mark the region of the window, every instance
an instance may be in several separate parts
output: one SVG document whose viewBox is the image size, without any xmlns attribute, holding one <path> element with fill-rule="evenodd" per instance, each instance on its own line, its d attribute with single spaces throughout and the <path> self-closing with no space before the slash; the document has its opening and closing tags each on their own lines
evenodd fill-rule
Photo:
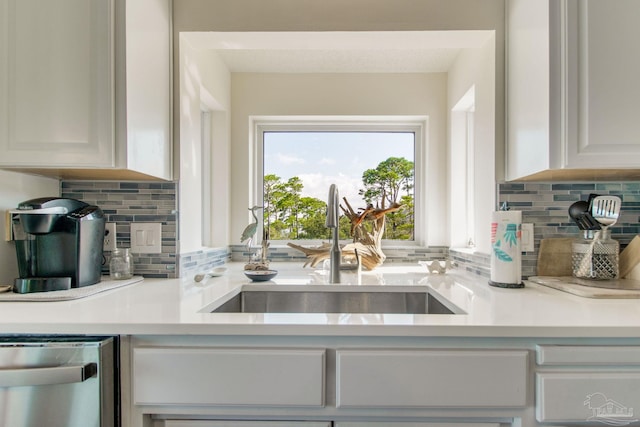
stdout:
<svg viewBox="0 0 640 427">
<path fill-rule="evenodd" d="M 201 200 L 203 201 L 201 222 L 202 232 L 202 246 L 212 246 L 212 230 L 210 217 L 212 219 L 211 204 L 211 173 L 210 162 L 212 145 L 211 136 L 212 131 L 211 114 L 210 110 L 201 110 L 201 163 L 202 177 Z"/>
<path fill-rule="evenodd" d="M 475 111 L 475 89 L 473 85 L 461 98 L 451 110 L 451 151 L 450 155 L 451 163 L 451 212 L 452 218 L 451 225 L 451 247 L 475 247 L 476 238 L 475 223 L 475 213 L 477 191 L 475 181 L 475 131 L 474 127 Z"/>
<path fill-rule="evenodd" d="M 401 206 L 399 210 L 387 213 L 384 239 L 395 244 L 414 244 L 423 231 L 417 219 L 421 216 L 416 207 L 422 199 L 423 138 L 425 121 L 403 121 L 378 118 L 366 120 L 358 119 L 334 121 L 329 119 L 305 120 L 280 119 L 256 120 L 256 166 L 257 172 L 256 195 L 257 203 L 263 206 L 263 230 L 268 230 L 269 240 L 321 240 L 330 238 L 330 230 L 325 227 L 326 205 L 329 187 L 333 182 L 337 185 L 343 207 L 346 200 L 355 212 L 372 205 L 378 208 L 390 208 L 396 204 Z M 351 239 L 349 220 L 341 216 L 340 239 Z"/>
</svg>

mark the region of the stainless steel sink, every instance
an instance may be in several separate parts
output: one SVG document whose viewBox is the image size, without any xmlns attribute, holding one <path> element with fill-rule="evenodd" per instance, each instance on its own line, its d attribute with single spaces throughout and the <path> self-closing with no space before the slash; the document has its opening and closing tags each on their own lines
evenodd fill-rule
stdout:
<svg viewBox="0 0 640 427">
<path fill-rule="evenodd" d="M 337 290 L 248 290 L 246 288 L 210 312 L 217 313 L 360 313 L 383 314 L 460 314 L 464 312 L 448 301 L 440 298 L 425 290 L 407 291 L 367 291 L 347 289 Z"/>
</svg>

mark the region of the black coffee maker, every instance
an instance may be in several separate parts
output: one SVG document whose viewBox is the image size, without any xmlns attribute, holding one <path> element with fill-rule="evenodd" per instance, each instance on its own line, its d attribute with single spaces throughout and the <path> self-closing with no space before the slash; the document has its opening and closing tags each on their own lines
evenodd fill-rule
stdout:
<svg viewBox="0 0 640 427">
<path fill-rule="evenodd" d="M 29 200 L 19 204 L 17 210 L 12 211 L 12 219 L 20 278 L 15 279 L 14 292 L 23 293 L 70 289 L 94 284 L 100 281 L 103 256 L 103 245 L 105 229 L 105 218 L 101 209 L 81 201 L 65 198 L 50 197 Z"/>
</svg>

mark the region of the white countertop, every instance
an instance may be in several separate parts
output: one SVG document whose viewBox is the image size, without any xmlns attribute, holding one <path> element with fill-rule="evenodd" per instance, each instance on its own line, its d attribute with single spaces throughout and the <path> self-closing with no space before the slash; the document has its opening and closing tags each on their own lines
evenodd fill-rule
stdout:
<svg viewBox="0 0 640 427">
<path fill-rule="evenodd" d="M 339 336 L 512 337 L 640 337 L 640 299 L 593 299 L 576 296 L 529 282 L 521 289 L 505 289 L 490 287 L 486 279 L 453 270 L 444 275 L 430 274 L 422 266 L 390 264 L 369 272 L 362 272 L 359 278 L 356 272 L 342 272 L 342 286 L 377 287 L 428 287 L 463 310 L 466 314 L 443 315 L 385 314 L 271 314 L 209 313 L 202 310 L 235 294 L 244 286 L 254 286 L 242 273 L 243 263 L 231 263 L 226 274 L 197 283 L 190 279 L 151 279 L 77 300 L 54 302 L 0 302 L 0 334 L 114 334 L 129 335 L 331 335 Z M 271 263 L 279 273 L 270 285 L 328 286 L 325 273 L 311 268 L 303 268 L 299 263 Z"/>
</svg>

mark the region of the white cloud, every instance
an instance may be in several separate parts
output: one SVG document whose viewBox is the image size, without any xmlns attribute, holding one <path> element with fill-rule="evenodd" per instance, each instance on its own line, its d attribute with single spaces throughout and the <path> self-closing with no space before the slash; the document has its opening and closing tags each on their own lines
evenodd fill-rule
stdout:
<svg viewBox="0 0 640 427">
<path fill-rule="evenodd" d="M 299 157 L 278 153 L 277 155 L 277 159 L 280 163 L 288 165 L 293 164 L 303 164 L 306 162 L 305 159 Z"/>
<path fill-rule="evenodd" d="M 323 158 L 318 161 L 318 164 L 323 165 L 333 165 L 337 163 L 335 159 L 333 158 Z"/>
<path fill-rule="evenodd" d="M 359 189 L 363 186 L 360 178 L 349 176 L 343 174 L 333 175 L 325 175 L 318 173 L 312 174 L 301 174 L 299 177 L 303 183 L 304 187 L 303 191 L 304 195 L 316 198 L 326 202 L 328 197 L 329 188 L 331 184 L 336 184 L 338 188 L 340 200 L 345 196 L 354 209 L 365 207 L 361 197 L 358 194 Z"/>
</svg>

